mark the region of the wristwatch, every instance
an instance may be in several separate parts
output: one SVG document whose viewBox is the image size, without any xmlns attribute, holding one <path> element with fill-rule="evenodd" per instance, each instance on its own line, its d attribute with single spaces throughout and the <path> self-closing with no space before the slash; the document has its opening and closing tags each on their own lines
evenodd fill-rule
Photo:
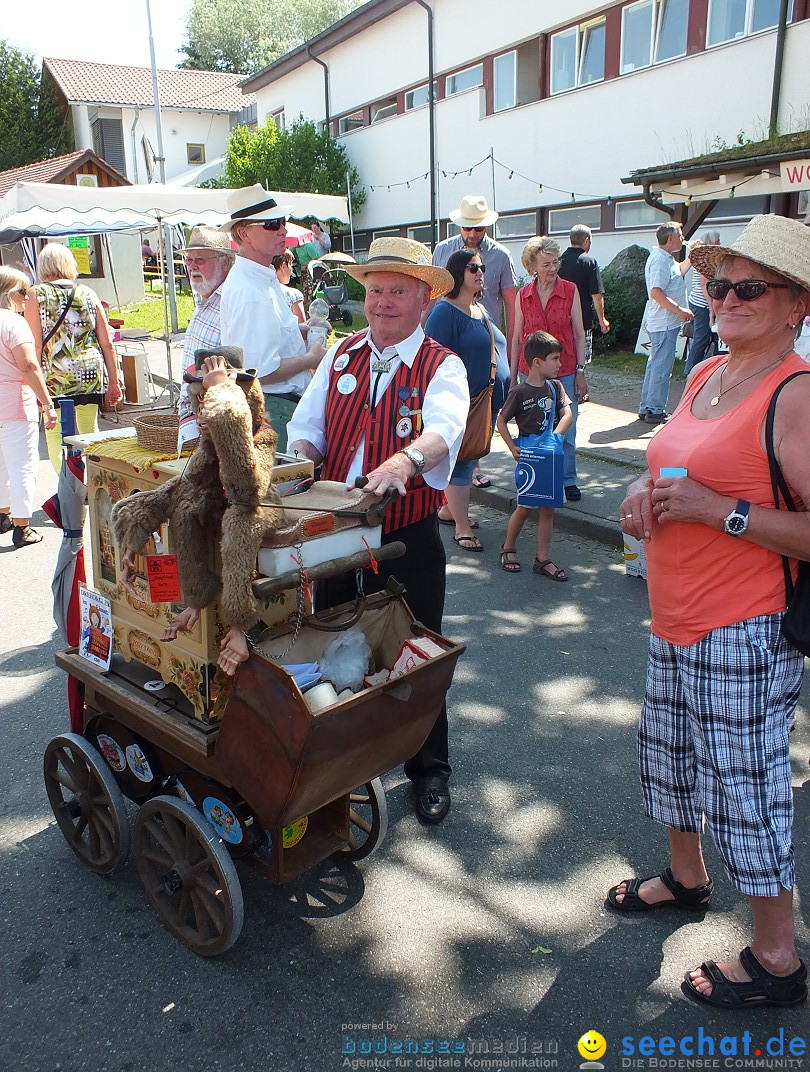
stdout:
<svg viewBox="0 0 810 1072">
<path fill-rule="evenodd" d="M 412 446 L 407 446 L 400 449 L 397 453 L 402 453 L 408 458 L 415 468 L 414 476 L 418 476 L 423 472 L 425 465 L 425 459 L 424 455 L 419 449 Z"/>
<path fill-rule="evenodd" d="M 724 530 L 726 534 L 737 537 L 745 533 L 748 527 L 749 519 L 750 502 L 741 499 L 738 500 L 734 510 L 727 515 L 724 520 Z"/>
<path fill-rule="evenodd" d="M 586 365 L 584 364 L 578 364 L 576 367 L 576 371 L 579 372 L 585 372 L 586 370 Z"/>
</svg>

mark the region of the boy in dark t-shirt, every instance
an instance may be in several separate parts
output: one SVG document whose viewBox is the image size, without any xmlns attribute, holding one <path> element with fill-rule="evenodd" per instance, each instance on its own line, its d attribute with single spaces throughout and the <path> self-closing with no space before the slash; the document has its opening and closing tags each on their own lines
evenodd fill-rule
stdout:
<svg viewBox="0 0 810 1072">
<path fill-rule="evenodd" d="M 524 345 L 524 354 L 529 370 L 526 380 L 512 388 L 498 416 L 496 428 L 516 461 L 520 459 L 520 448 L 509 433 L 507 422 L 514 417 L 520 436 L 541 435 L 546 430 L 551 419 L 554 431 L 563 435 L 572 422 L 571 402 L 558 378 L 562 347 L 555 337 L 543 331 L 537 331 L 528 336 Z M 567 581 L 567 574 L 553 563 L 549 556 L 553 524 L 554 507 L 539 507 L 538 512 L 537 549 L 533 571 L 555 581 Z M 509 520 L 506 537 L 500 553 L 501 565 L 506 572 L 520 572 L 521 566 L 517 559 L 516 542 L 524 524 L 534 510 L 517 505 Z"/>
</svg>

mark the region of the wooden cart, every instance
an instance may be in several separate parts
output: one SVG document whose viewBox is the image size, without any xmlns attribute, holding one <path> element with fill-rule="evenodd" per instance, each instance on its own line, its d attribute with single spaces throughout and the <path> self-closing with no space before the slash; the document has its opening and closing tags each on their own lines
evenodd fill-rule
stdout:
<svg viewBox="0 0 810 1072">
<path fill-rule="evenodd" d="M 337 851 L 356 861 L 372 853 L 385 835 L 387 811 L 379 776 L 419 751 L 440 711 L 462 648 L 416 624 L 395 583 L 387 590 L 361 602 L 279 627 L 268 642 L 260 644 L 226 687 L 220 721 L 201 721 L 179 687 L 156 680 L 149 665 L 115 656 L 110 673 L 102 673 L 73 649 L 56 654 L 57 665 L 85 684 L 83 733 L 62 733 L 48 744 L 43 765 L 47 792 L 59 826 L 72 850 L 95 872 L 108 875 L 126 860 L 132 840 L 138 871 L 152 905 L 167 928 L 194 951 L 208 957 L 224 952 L 238 939 L 243 920 L 243 900 L 234 858 L 256 865 L 273 883 L 285 883 Z M 351 625 L 364 631 L 380 665 L 390 664 L 405 639 L 427 635 L 444 651 L 402 676 L 313 714 L 293 678 L 280 664 L 316 659 L 336 631 Z M 139 805 L 131 837 L 123 796 Z M 342 572 L 349 559 L 332 563 L 335 573 Z M 387 547 L 374 554 L 387 558 Z"/>
</svg>

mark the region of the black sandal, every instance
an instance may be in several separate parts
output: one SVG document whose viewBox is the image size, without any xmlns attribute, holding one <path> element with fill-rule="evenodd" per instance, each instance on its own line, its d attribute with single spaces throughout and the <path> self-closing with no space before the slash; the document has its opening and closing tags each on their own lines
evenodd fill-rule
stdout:
<svg viewBox="0 0 810 1072">
<path fill-rule="evenodd" d="M 517 572 L 521 571 L 521 564 L 516 558 L 510 562 L 506 556 L 512 555 L 517 556 L 516 548 L 507 549 L 502 545 L 500 552 L 500 558 L 501 568 L 507 572 Z"/>
<path fill-rule="evenodd" d="M 767 971 L 754 955 L 749 946 L 738 955 L 742 966 L 751 978 L 750 982 L 738 982 L 728 979 L 713 960 L 700 964 L 700 969 L 712 985 L 711 994 L 703 994 L 695 985 L 688 972 L 681 986 L 683 993 L 693 1001 L 725 1009 L 739 1009 L 764 1006 L 793 1007 L 805 1002 L 808 994 L 806 965 L 802 962 L 796 971 L 786 976 L 777 976 Z"/>
<path fill-rule="evenodd" d="M 556 567 L 551 559 L 541 560 L 536 557 L 533 566 L 533 572 L 560 583 L 568 581 L 568 577 L 564 569 Z M 552 566 L 551 572 L 545 567 Z"/>
<path fill-rule="evenodd" d="M 12 541 L 15 548 L 36 544 L 42 542 L 43 538 L 37 531 L 28 526 L 14 526 Z"/>
<path fill-rule="evenodd" d="M 620 883 L 610 889 L 605 902 L 605 906 L 626 914 L 631 914 L 663 908 L 676 908 L 700 912 L 709 907 L 710 896 L 714 885 L 711 879 L 705 884 L 694 888 L 686 887 L 675 879 L 669 867 L 657 875 L 649 876 L 645 878 L 632 878 L 624 880 L 625 890 L 621 901 L 616 900 L 616 892 Z M 649 903 L 640 898 L 639 891 L 642 884 L 656 877 L 660 879 L 666 889 L 672 893 L 674 899 Z"/>
</svg>

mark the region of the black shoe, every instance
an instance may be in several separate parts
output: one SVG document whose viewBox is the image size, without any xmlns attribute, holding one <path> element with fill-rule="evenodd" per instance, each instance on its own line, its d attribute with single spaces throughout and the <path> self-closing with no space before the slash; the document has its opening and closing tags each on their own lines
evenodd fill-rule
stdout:
<svg viewBox="0 0 810 1072">
<path fill-rule="evenodd" d="M 14 526 L 10 514 L 5 512 L 0 512 L 0 534 L 5 534 L 10 531 Z"/>
<path fill-rule="evenodd" d="M 666 412 L 657 412 L 647 411 L 642 420 L 651 425 L 659 425 L 667 422 L 670 418 L 670 414 Z"/>
<path fill-rule="evenodd" d="M 575 485 L 569 485 L 571 486 L 566 486 L 564 490 L 566 499 L 569 501 L 580 501 L 582 497 L 580 489 Z"/>
<path fill-rule="evenodd" d="M 637 417 L 639 421 L 645 421 L 646 415 L 650 412 L 647 410 L 643 411 L 638 412 Z"/>
<path fill-rule="evenodd" d="M 435 824 L 441 822 L 447 814 L 450 808 L 451 800 L 448 787 L 446 782 L 428 781 L 422 781 L 414 784 L 415 804 L 415 812 L 420 821 L 429 824 Z"/>
<path fill-rule="evenodd" d="M 43 538 L 41 535 L 29 526 L 14 526 L 12 540 L 13 544 L 15 548 L 36 544 L 42 542 Z"/>
</svg>

